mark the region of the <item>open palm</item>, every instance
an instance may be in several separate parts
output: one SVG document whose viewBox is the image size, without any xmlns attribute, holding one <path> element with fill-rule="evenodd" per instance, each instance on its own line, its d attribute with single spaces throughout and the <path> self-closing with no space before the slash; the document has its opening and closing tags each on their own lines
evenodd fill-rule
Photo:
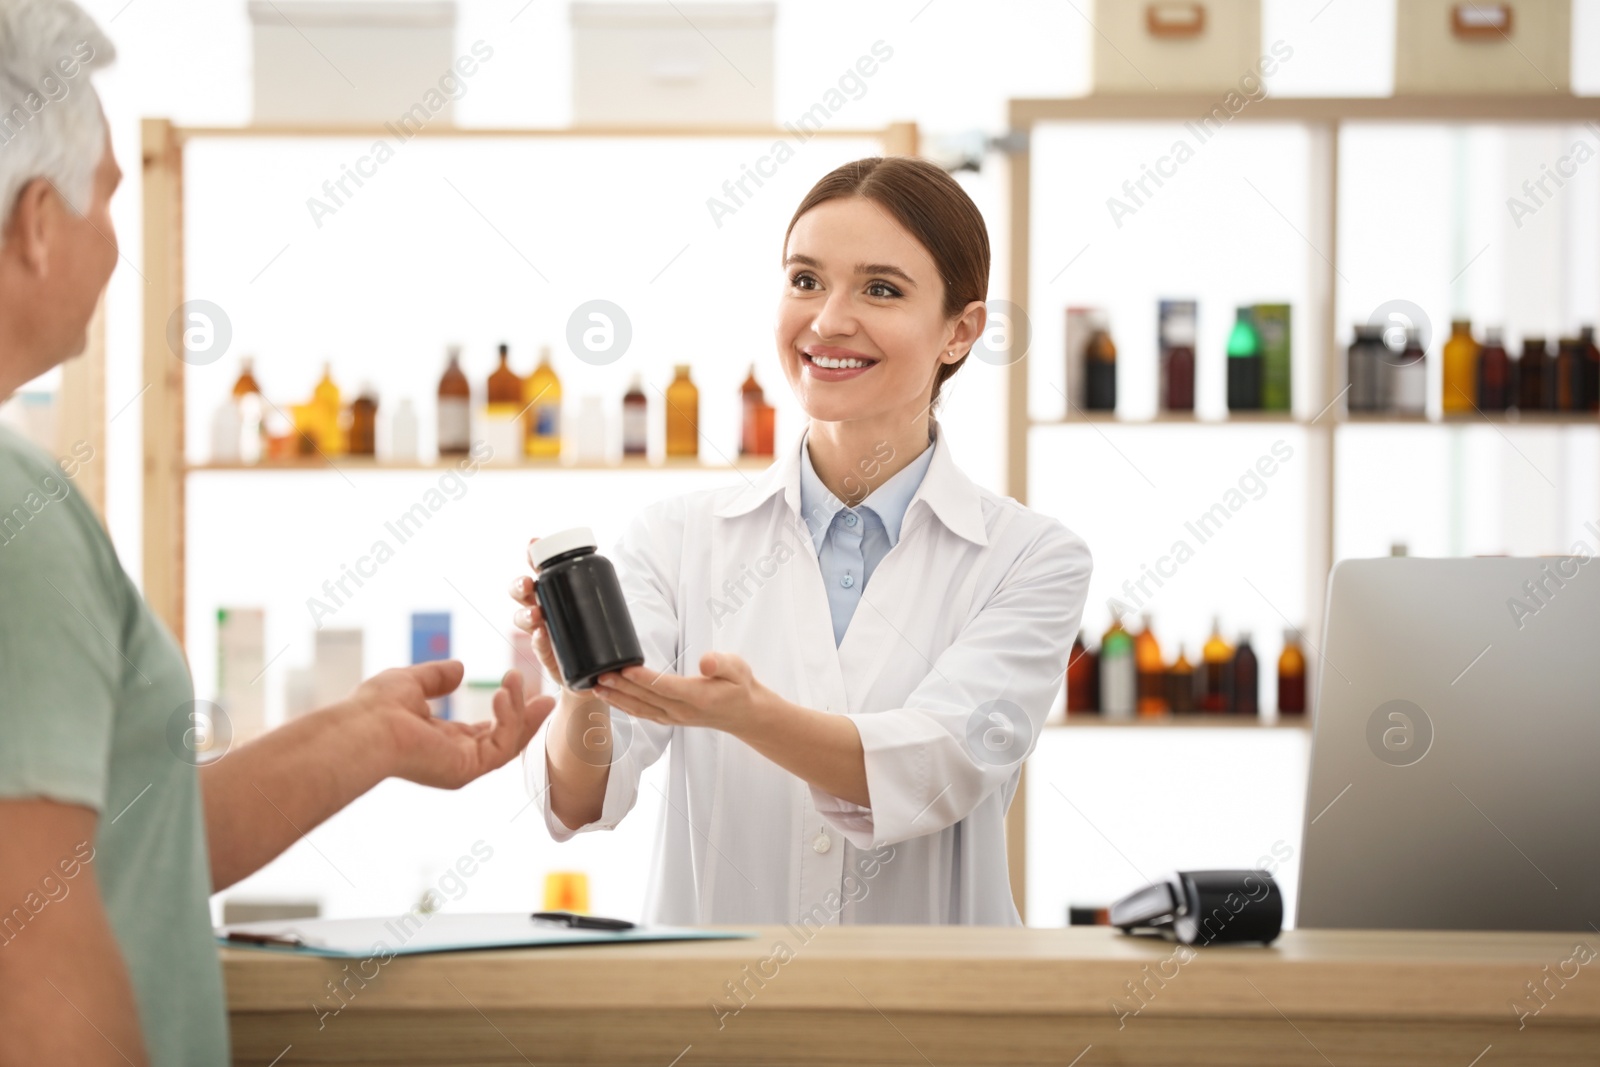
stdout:
<svg viewBox="0 0 1600 1067">
<path fill-rule="evenodd" d="M 381 718 L 395 753 L 394 775 L 420 784 L 449 789 L 459 788 L 510 761 L 523 750 L 556 704 L 552 696 L 525 698 L 519 671 L 508 671 L 493 698 L 494 720 L 470 724 L 434 718 L 428 700 L 451 693 L 461 682 L 465 669 L 459 661 L 446 660 L 386 670 L 363 682 L 350 698 L 368 713 Z"/>
</svg>

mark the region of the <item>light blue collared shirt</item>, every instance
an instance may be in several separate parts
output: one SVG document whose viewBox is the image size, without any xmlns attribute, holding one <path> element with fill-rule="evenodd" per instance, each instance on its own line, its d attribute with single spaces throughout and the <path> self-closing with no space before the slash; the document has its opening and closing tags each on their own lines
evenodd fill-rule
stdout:
<svg viewBox="0 0 1600 1067">
<path fill-rule="evenodd" d="M 801 511 L 812 534 L 828 598 L 836 645 L 840 644 L 873 570 L 899 539 L 904 516 L 931 462 L 935 445 L 931 432 L 928 445 L 913 461 L 875 489 L 856 508 L 847 508 L 821 481 L 810 459 L 807 434 L 801 441 L 800 491 Z"/>
</svg>

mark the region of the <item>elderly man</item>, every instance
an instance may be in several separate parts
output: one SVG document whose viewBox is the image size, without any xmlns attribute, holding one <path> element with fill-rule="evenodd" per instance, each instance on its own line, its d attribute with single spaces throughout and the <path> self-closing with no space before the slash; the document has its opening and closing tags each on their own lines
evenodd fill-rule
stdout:
<svg viewBox="0 0 1600 1067">
<path fill-rule="evenodd" d="M 519 754 L 554 705 L 548 696 L 525 702 L 515 671 L 494 696 L 495 722 L 470 726 L 433 719 L 427 700 L 455 689 L 463 676 L 460 662 L 440 662 L 386 671 L 366 681 L 343 702 L 300 718 L 200 769 L 168 747 L 168 725 L 194 697 L 182 653 L 126 576 L 103 529 L 55 460 L 0 428 L 0 515 L 22 506 L 28 518 L 0 542 L 0 1064 L 217 1065 L 230 1059 L 221 975 L 209 921 L 208 897 L 258 870 L 310 829 L 388 776 L 455 789 Z M 118 258 L 108 204 L 121 176 L 89 72 L 113 58 L 112 45 L 71 0 L 0 0 L 0 398 L 84 349 L 88 321 Z"/>
</svg>

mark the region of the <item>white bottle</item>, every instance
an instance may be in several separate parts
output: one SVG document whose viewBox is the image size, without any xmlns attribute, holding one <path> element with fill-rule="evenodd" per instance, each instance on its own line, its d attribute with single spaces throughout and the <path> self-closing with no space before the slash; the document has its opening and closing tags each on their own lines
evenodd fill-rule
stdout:
<svg viewBox="0 0 1600 1067">
<path fill-rule="evenodd" d="M 240 449 L 240 459 L 243 464 L 254 465 L 260 462 L 263 452 L 263 436 L 264 413 L 261 395 L 257 393 L 250 393 L 236 401 L 241 418 Z"/>
<path fill-rule="evenodd" d="M 1137 688 L 1137 677 L 1133 643 L 1129 634 L 1129 639 L 1121 643 L 1119 651 L 1109 651 L 1102 645 L 1099 667 L 1100 671 L 1100 694 L 1101 714 L 1108 719 L 1126 720 L 1134 718 Z"/>
<path fill-rule="evenodd" d="M 1414 326 L 1405 329 L 1407 348 L 1399 354 L 1385 355 L 1389 381 L 1387 392 L 1391 408 L 1395 413 L 1419 417 L 1425 413 L 1426 397 L 1426 357 L 1418 350 L 1414 356 L 1407 358 L 1406 353 L 1418 340 L 1420 330 Z"/>
<path fill-rule="evenodd" d="M 581 398 L 578 414 L 575 437 L 576 459 L 578 463 L 603 464 L 607 458 L 606 420 L 601 397 L 591 395 Z"/>
<path fill-rule="evenodd" d="M 415 463 L 418 458 L 418 444 L 419 426 L 418 419 L 414 406 L 409 398 L 402 398 L 396 405 L 390 428 L 390 454 L 388 458 L 391 462 L 402 463 Z"/>
<path fill-rule="evenodd" d="M 237 402 L 230 394 L 215 410 L 211 423 L 211 457 L 214 464 L 236 464 L 241 462 L 241 438 L 243 422 Z"/>
</svg>

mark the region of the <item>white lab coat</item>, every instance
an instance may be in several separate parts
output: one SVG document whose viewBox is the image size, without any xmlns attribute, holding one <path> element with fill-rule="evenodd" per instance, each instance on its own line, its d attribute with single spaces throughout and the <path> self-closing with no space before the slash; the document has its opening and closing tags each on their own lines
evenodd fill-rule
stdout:
<svg viewBox="0 0 1600 1067">
<path fill-rule="evenodd" d="M 529 795 L 541 800 L 547 829 L 558 842 L 584 831 L 613 828 L 635 805 L 642 772 L 670 749 L 669 781 L 649 882 L 644 921 L 664 924 L 903 923 L 1021 924 L 1009 886 L 1003 818 L 1019 784 L 1021 760 L 1031 751 L 1059 688 L 1086 600 L 1092 562 L 1087 544 L 1057 521 L 976 485 L 957 467 L 935 422 L 935 454 L 906 512 L 900 539 L 878 565 L 837 648 L 817 555 L 800 511 L 799 442 L 752 482 L 668 499 L 644 509 L 612 552 L 649 669 L 694 674 L 705 651 L 733 652 L 749 662 L 758 681 L 804 707 L 852 716 L 862 738 L 871 808 L 858 806 L 815 789 L 724 731 L 653 724 L 613 708 L 614 754 L 600 819 L 573 831 L 550 810 L 545 758 L 547 728 L 530 744 L 525 764 Z"/>
</svg>

